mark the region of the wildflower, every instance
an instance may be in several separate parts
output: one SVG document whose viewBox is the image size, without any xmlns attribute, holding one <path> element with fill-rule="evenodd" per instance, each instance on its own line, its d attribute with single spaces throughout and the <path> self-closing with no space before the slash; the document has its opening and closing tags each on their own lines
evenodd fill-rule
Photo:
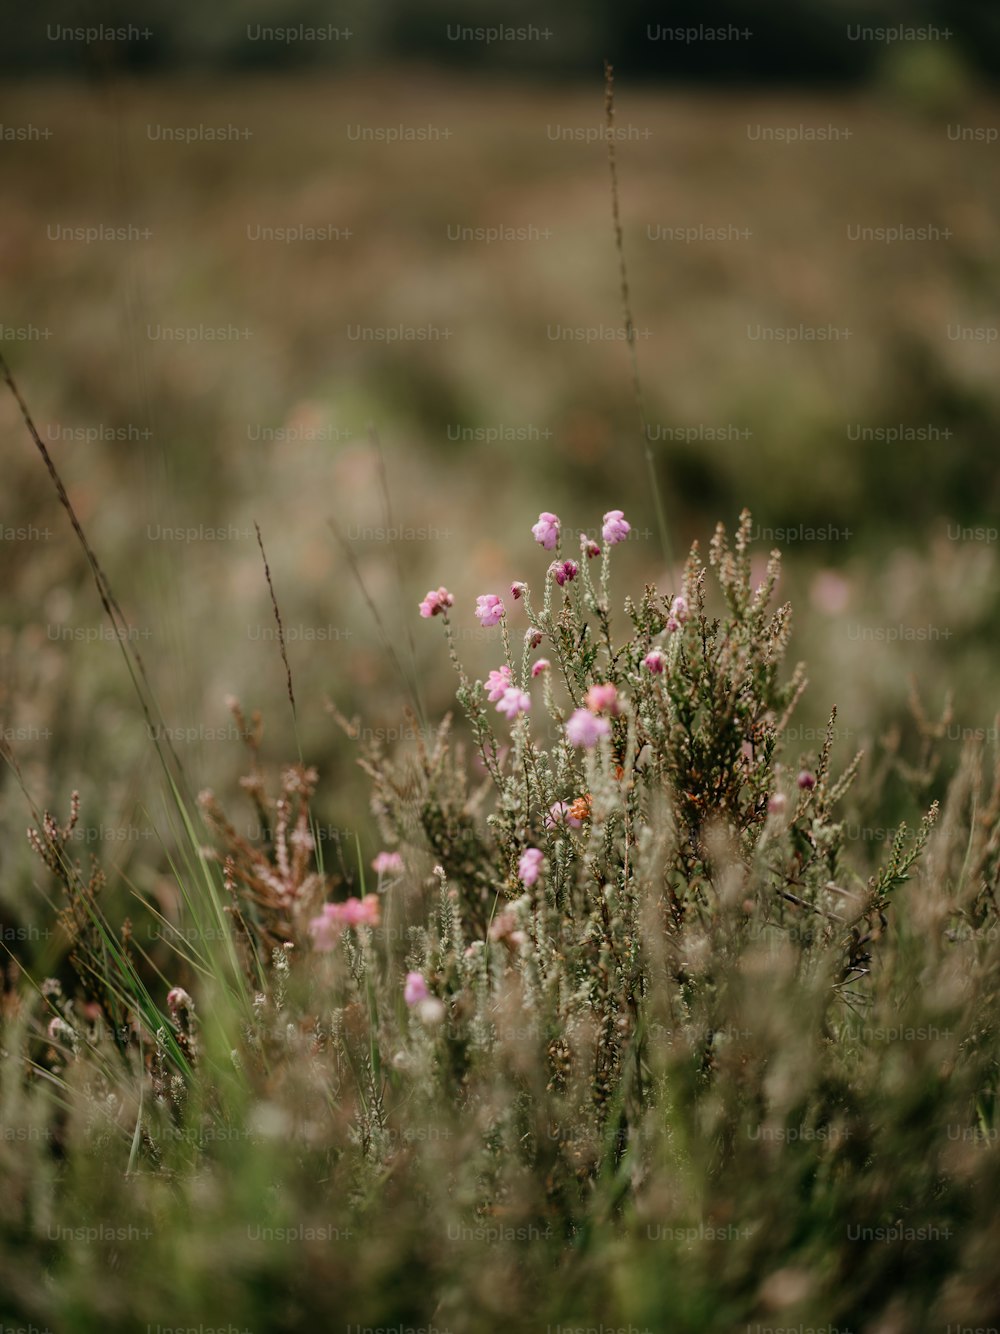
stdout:
<svg viewBox="0 0 1000 1334">
<path fill-rule="evenodd" d="M 430 994 L 426 981 L 421 973 L 416 971 L 409 971 L 406 976 L 404 991 L 404 998 L 407 1005 L 413 1006 L 428 998 Z"/>
<path fill-rule="evenodd" d="M 609 546 L 619 543 L 627 538 L 631 530 L 630 524 L 625 520 L 622 510 L 612 510 L 604 514 L 602 533 L 604 540 Z"/>
<path fill-rule="evenodd" d="M 183 988 L 175 987 L 168 992 L 167 999 L 167 1004 L 171 1011 L 176 1011 L 182 1009 L 193 1009 L 193 1002 L 189 994 Z"/>
<path fill-rule="evenodd" d="M 308 927 L 308 931 L 313 940 L 314 948 L 319 952 L 328 952 L 332 950 L 335 942 L 341 933 L 342 927 L 339 921 L 325 910 L 335 905 L 324 905 L 324 910 L 316 917 L 310 920 Z"/>
<path fill-rule="evenodd" d="M 376 873 L 380 875 L 392 873 L 400 873 L 404 869 L 402 857 L 398 852 L 388 851 L 381 851 L 373 860 L 371 864 Z"/>
<path fill-rule="evenodd" d="M 531 629 L 525 633 L 525 642 L 529 650 L 536 648 L 541 644 L 543 637 L 542 632 L 536 629 Z"/>
<path fill-rule="evenodd" d="M 475 613 L 484 628 L 495 626 L 501 621 L 504 611 L 501 599 L 495 594 L 487 594 L 478 596 Z"/>
<path fill-rule="evenodd" d="M 538 848 L 530 847 L 524 851 L 519 860 L 518 874 L 522 882 L 529 887 L 533 886 L 539 877 L 544 856 L 543 852 Z"/>
<path fill-rule="evenodd" d="M 527 585 L 522 581 L 516 581 L 511 584 L 511 592 L 512 596 L 515 600 L 519 600 L 527 591 Z"/>
<path fill-rule="evenodd" d="M 511 684 L 512 677 L 510 666 L 502 665 L 499 669 L 491 670 L 486 683 L 488 692 L 488 700 L 493 703 L 497 702 Z"/>
<path fill-rule="evenodd" d="M 814 775 L 809 770 L 802 770 L 799 774 L 797 780 L 798 787 L 803 790 L 810 790 L 815 787 L 816 780 Z"/>
<path fill-rule="evenodd" d="M 588 709 L 593 713 L 609 712 L 614 714 L 618 713 L 618 705 L 617 692 L 615 686 L 609 683 L 591 685 L 584 700 Z"/>
<path fill-rule="evenodd" d="M 320 914 L 309 921 L 307 930 L 313 939 L 314 948 L 320 952 L 329 952 L 346 926 L 358 927 L 362 925 L 377 926 L 379 922 L 379 902 L 376 894 L 368 894 L 362 899 L 351 897 L 343 903 L 325 903 Z"/>
<path fill-rule="evenodd" d="M 769 799 L 767 808 L 769 813 L 779 815 L 785 811 L 787 804 L 787 799 L 784 793 L 778 792 L 771 795 Z"/>
<path fill-rule="evenodd" d="M 557 801 L 551 806 L 545 821 L 546 828 L 553 829 L 562 822 L 572 828 L 580 828 L 582 824 L 582 818 L 574 813 L 574 807 L 563 801 Z"/>
<path fill-rule="evenodd" d="M 560 530 L 560 522 L 558 516 L 549 512 L 541 512 L 537 522 L 532 528 L 532 532 L 535 539 L 543 548 L 550 550 L 554 548 L 558 541 Z"/>
<path fill-rule="evenodd" d="M 420 615 L 426 619 L 438 614 L 444 614 L 454 603 L 453 595 L 443 586 L 435 590 L 430 590 L 420 604 Z"/>
<path fill-rule="evenodd" d="M 517 717 L 530 711 L 531 705 L 530 696 L 516 687 L 508 687 L 504 692 L 496 707 L 498 712 L 503 713 L 512 723 Z"/>
<path fill-rule="evenodd" d="M 48 1036 L 51 1040 L 56 1041 L 66 1039 L 71 1040 L 75 1036 L 73 1030 L 69 1024 L 58 1015 L 50 1020 L 47 1029 Z"/>
<path fill-rule="evenodd" d="M 596 541 L 585 534 L 581 534 L 580 541 L 581 552 L 589 559 L 595 558 L 601 554 L 601 549 L 599 545 Z"/>
<path fill-rule="evenodd" d="M 556 561 L 551 564 L 548 572 L 561 588 L 566 583 L 575 579 L 579 571 L 579 566 L 575 561 L 568 559 L 564 561 Z"/>
<path fill-rule="evenodd" d="M 379 925 L 380 911 L 379 900 L 375 894 L 367 894 L 361 899 L 354 897 L 349 898 L 341 905 L 328 905 L 340 910 L 340 917 L 344 924 L 350 926 L 357 926 L 362 925 L 375 926 Z"/>
<path fill-rule="evenodd" d="M 543 657 L 538 659 L 532 666 L 531 673 L 533 679 L 542 673 L 548 671 L 551 665 L 548 659 Z"/>
<path fill-rule="evenodd" d="M 610 736 L 611 727 L 607 718 L 597 716 L 588 709 L 582 708 L 576 710 L 566 723 L 566 738 L 575 747 L 593 748 L 602 737 Z"/>
<path fill-rule="evenodd" d="M 676 595 L 672 601 L 667 623 L 667 629 L 672 632 L 680 628 L 687 620 L 689 616 L 689 608 L 686 598 L 682 595 Z"/>
<path fill-rule="evenodd" d="M 663 674 L 666 664 L 666 658 L 663 652 L 659 649 L 653 649 L 643 658 L 643 664 L 652 674 Z"/>
</svg>

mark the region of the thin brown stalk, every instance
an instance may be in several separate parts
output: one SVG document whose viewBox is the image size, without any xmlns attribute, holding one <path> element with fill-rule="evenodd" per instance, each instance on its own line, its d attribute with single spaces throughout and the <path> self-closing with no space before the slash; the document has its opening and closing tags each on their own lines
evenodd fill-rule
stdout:
<svg viewBox="0 0 1000 1334">
<path fill-rule="evenodd" d="M 287 654 L 283 625 L 268 562 L 263 544 L 259 525 L 255 520 L 254 525 L 264 567 L 265 575 L 270 594 L 273 611 L 277 627 L 280 651 L 286 672 L 287 691 L 291 706 L 293 718 L 297 723 L 297 714 L 291 670 Z"/>
<path fill-rule="evenodd" d="M 141 655 L 134 643 L 130 624 L 113 592 L 108 579 L 85 533 L 54 462 L 38 430 L 5 358 L 0 352 L 0 370 L 17 404 L 31 437 L 45 464 L 60 502 L 67 513 L 76 536 L 84 552 L 100 597 L 103 608 L 111 622 L 136 690 L 150 736 L 156 738 L 157 753 L 163 758 L 158 738 L 164 735 L 178 777 L 183 781 L 184 771 L 170 737 L 162 728 L 155 730 L 149 702 L 155 700 Z M 157 707 L 156 711 L 162 724 L 162 715 Z"/>
<path fill-rule="evenodd" d="M 635 335 L 620 213 L 617 167 L 614 143 L 614 82 L 612 65 L 605 60 L 605 107 L 614 235 L 619 264 L 620 288 L 631 367 L 633 390 L 639 421 L 644 453 L 655 509 L 663 555 L 670 569 L 674 568 L 673 555 L 662 497 L 649 438 L 647 419 L 638 363 Z"/>
</svg>

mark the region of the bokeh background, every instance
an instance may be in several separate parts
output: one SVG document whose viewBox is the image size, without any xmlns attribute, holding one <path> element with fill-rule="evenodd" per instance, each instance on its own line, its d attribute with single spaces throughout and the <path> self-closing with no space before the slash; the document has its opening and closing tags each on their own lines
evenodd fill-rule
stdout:
<svg viewBox="0 0 1000 1334">
<path fill-rule="evenodd" d="M 650 582 L 675 590 L 685 549 L 751 507 L 762 561 L 773 544 L 786 553 L 781 593 L 796 605 L 795 648 L 812 680 L 790 749 L 811 752 L 834 703 L 839 757 L 865 747 L 870 781 L 898 733 L 905 753 L 912 681 L 933 713 L 955 694 L 945 741 L 956 759 L 964 733 L 995 737 L 998 632 L 1000 179 L 999 18 L 991 6 L 833 3 L 677 5 L 661 20 L 637 4 L 436 5 L 358 4 L 44 5 L 7 18 L 1 51 L 0 343 L 126 613 L 193 791 L 210 784 L 237 810 L 244 755 L 225 697 L 263 711 L 267 760 L 294 761 L 298 750 L 253 522 L 260 523 L 286 628 L 305 758 L 322 770 L 319 825 L 366 860 L 378 847 L 357 759 L 363 738 L 408 743 L 407 702 L 433 723 L 451 707 L 455 682 L 438 624 L 420 621 L 415 608 L 428 586 L 454 591 L 460 648 L 472 675 L 498 665 L 501 642 L 472 617 L 475 594 L 542 578 L 547 560 L 529 534 L 540 509 L 594 532 L 605 509 L 624 508 L 636 532 L 614 555 L 616 600 Z M 82 847 L 146 892 L 164 881 L 163 783 L 155 750 L 81 553 L 11 396 L 1 394 L 0 722 L 34 800 L 62 812 L 74 786 L 83 794 Z M 23 836 L 27 804 L 7 767 L 0 802 L 0 912 L 21 921 L 43 913 Z M 603 57 L 615 61 L 620 202 L 647 422 L 643 440 L 625 342 L 604 126 Z M 645 457 L 648 442 L 667 512 L 673 563 L 660 544 Z M 461 35 L 496 26 L 527 29 L 525 37 Z M 324 705 L 360 720 L 352 741 Z M 857 829 L 858 844 L 882 842 L 886 830 Z"/>
</svg>

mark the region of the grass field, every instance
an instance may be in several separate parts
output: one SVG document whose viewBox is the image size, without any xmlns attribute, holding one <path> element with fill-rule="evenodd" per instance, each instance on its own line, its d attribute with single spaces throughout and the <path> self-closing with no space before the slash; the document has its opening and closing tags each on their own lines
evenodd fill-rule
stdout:
<svg viewBox="0 0 1000 1334">
<path fill-rule="evenodd" d="M 837 1325 L 886 1333 L 983 1325 L 1000 1307 L 987 1267 L 994 1124 L 996 794 L 974 782 L 996 752 L 1000 380 L 996 377 L 1000 183 L 987 134 L 1000 109 L 987 92 L 952 92 L 943 104 L 887 88 L 843 96 L 617 89 L 617 168 L 646 429 L 637 414 L 612 227 L 602 85 L 530 87 L 415 68 L 366 76 L 3 86 L 0 125 L 33 130 L 6 143 L 0 189 L 3 352 L 129 622 L 160 713 L 145 719 L 83 556 L 12 396 L 0 396 L 5 485 L 0 503 L 0 725 L 9 750 L 0 809 L 0 922 L 10 951 L 2 1151 L 13 1192 L 2 1263 L 11 1321 L 76 1331 L 237 1322 L 256 1331 L 341 1324 L 468 1330 L 601 1324 L 691 1330 Z M 472 704 L 459 709 L 446 647 L 416 613 L 426 589 L 449 586 L 457 650 L 473 682 L 502 660 L 502 632 L 474 622 L 476 595 L 545 577 L 530 527 L 543 509 L 594 535 L 606 510 L 624 509 L 633 531 L 614 551 L 613 601 L 682 591 L 684 556 L 752 510 L 755 584 L 774 545 L 785 553 L 776 599 L 794 604 L 788 665 L 805 658 L 811 685 L 781 736 L 786 776 L 816 767 L 832 705 L 832 771 L 864 752 L 854 784 L 830 812 L 830 876 L 877 882 L 901 820 L 912 830 L 935 798 L 947 814 L 901 912 L 893 900 L 883 966 L 860 984 L 869 1024 L 936 1031 L 935 1039 L 829 1043 L 829 984 L 842 941 L 796 939 L 766 980 L 760 934 L 733 946 L 712 859 L 678 863 L 674 891 L 700 925 L 683 963 L 645 960 L 637 1031 L 599 1108 L 541 1073 L 557 1056 L 503 1030 L 530 992 L 548 1038 L 588 1052 L 583 982 L 598 965 L 574 933 L 561 975 L 476 980 L 437 901 L 436 861 L 459 896 L 463 947 L 477 939 L 478 887 L 516 898 L 521 825 L 543 838 L 539 787 L 459 799 L 435 766 L 413 779 L 416 718 L 431 731 L 451 711 L 477 785 L 491 778 Z M 273 827 L 237 783 L 249 761 L 228 697 L 264 717 L 259 761 L 271 779 L 296 760 L 319 771 L 310 814 L 327 873 L 362 895 L 380 848 L 402 847 L 407 871 L 381 901 L 400 932 L 288 971 L 269 957 L 281 913 L 257 904 L 249 982 L 215 929 L 229 889 L 200 859 L 195 794 L 211 787 L 241 834 L 276 849 Z M 129 915 L 143 959 L 134 978 L 99 932 L 91 944 L 114 980 L 86 1021 L 135 1028 L 129 1041 L 79 1026 L 56 1059 L 45 1054 L 57 1003 L 28 985 L 56 975 L 72 995 L 60 894 L 85 905 L 91 853 L 104 869 L 102 932 Z M 633 870 L 628 807 L 602 871 L 638 914 L 603 923 L 618 967 L 651 921 L 655 876 Z M 76 788 L 81 819 L 48 873 L 23 838 L 34 804 L 63 820 Z M 840 1233 L 912 1221 L 957 1234 L 943 1246 L 851 1249 Z M 443 1032 L 417 1024 L 397 992 L 414 959 L 449 1010 Z M 648 741 L 663 756 L 642 817 L 662 832 L 679 799 L 668 736 Z M 764 904 L 776 883 L 755 842 L 718 860 L 746 864 L 746 900 Z M 196 1074 L 177 1010 L 164 1009 L 168 985 L 193 992 L 203 1043 Z M 704 1088 L 691 1073 L 706 1032 L 741 1030 Z M 519 1158 L 526 1136 L 558 1121 L 587 1145 Z M 295 721 L 254 523 L 260 524 L 297 697 Z M 148 1231 L 141 1246 L 87 1231 L 111 1223 Z M 646 446 L 666 508 L 669 550 L 660 541 Z M 641 655 L 617 685 L 639 700 Z M 356 763 L 373 740 L 389 754 L 364 773 Z M 641 1047 L 656 1024 L 674 1036 L 660 1051 Z M 475 1028 L 490 1006 L 496 1046 Z"/>
</svg>

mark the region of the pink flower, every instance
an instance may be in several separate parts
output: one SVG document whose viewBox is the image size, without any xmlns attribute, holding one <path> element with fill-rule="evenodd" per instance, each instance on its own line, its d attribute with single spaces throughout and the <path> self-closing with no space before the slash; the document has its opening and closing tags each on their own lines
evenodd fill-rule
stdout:
<svg viewBox="0 0 1000 1334">
<path fill-rule="evenodd" d="M 488 700 L 493 703 L 497 702 L 511 684 L 511 670 L 509 666 L 503 665 L 499 669 L 491 670 L 486 683 L 488 692 Z"/>
<path fill-rule="evenodd" d="M 430 994 L 426 981 L 421 973 L 416 971 L 409 971 L 406 976 L 404 991 L 404 999 L 407 1005 L 413 1006 L 427 999 Z"/>
<path fill-rule="evenodd" d="M 525 642 L 529 650 L 536 648 L 541 644 L 543 637 L 542 632 L 536 629 L 531 629 L 525 633 Z"/>
<path fill-rule="evenodd" d="M 548 671 L 551 665 L 548 659 L 544 658 L 540 658 L 532 665 L 531 672 L 532 679 L 536 677 L 542 673 Z"/>
<path fill-rule="evenodd" d="M 515 600 L 519 600 L 527 591 L 527 585 L 522 581 L 516 581 L 511 584 L 511 592 L 512 596 Z"/>
<path fill-rule="evenodd" d="M 172 1012 L 182 1008 L 189 1009 L 193 1009 L 193 1003 L 189 994 L 183 988 L 175 987 L 168 992 L 167 999 L 167 1003 Z"/>
<path fill-rule="evenodd" d="M 357 926 L 361 925 L 378 926 L 380 917 L 380 907 L 378 897 L 374 894 L 368 894 L 361 898 L 353 897 L 349 898 L 342 904 L 332 906 L 340 908 L 341 919 L 347 926 Z"/>
<path fill-rule="evenodd" d="M 580 540 L 581 552 L 589 559 L 595 558 L 601 554 L 601 549 L 597 542 L 585 534 L 581 534 Z"/>
<path fill-rule="evenodd" d="M 585 698 L 586 707 L 593 713 L 609 712 L 617 714 L 618 710 L 617 692 L 615 686 L 609 683 L 591 685 Z"/>
<path fill-rule="evenodd" d="M 804 770 L 799 773 L 797 780 L 798 787 L 803 790 L 810 790 L 815 787 L 816 781 L 815 777 L 809 770 Z"/>
<path fill-rule="evenodd" d="M 429 618 L 437 614 L 444 614 L 454 603 L 453 595 L 443 586 L 435 590 L 430 590 L 420 604 L 420 615 L 425 618 Z"/>
<path fill-rule="evenodd" d="M 566 737 L 574 747 L 593 748 L 602 737 L 610 736 L 611 726 L 607 718 L 597 716 L 588 709 L 582 708 L 576 710 L 566 723 Z"/>
<path fill-rule="evenodd" d="M 560 823 L 564 823 L 572 828 L 581 828 L 582 820 L 573 814 L 571 805 L 563 801 L 557 801 L 551 806 L 545 821 L 546 828 L 553 829 Z"/>
<path fill-rule="evenodd" d="M 497 594 L 487 594 L 478 596 L 475 613 L 484 628 L 495 626 L 501 621 L 504 611 L 502 602 Z"/>
<path fill-rule="evenodd" d="M 624 518 L 622 510 L 612 510 L 604 514 L 602 533 L 604 540 L 608 545 L 613 545 L 625 540 L 631 531 L 630 525 Z"/>
<path fill-rule="evenodd" d="M 575 561 L 568 559 L 564 561 L 556 561 L 551 564 L 548 572 L 561 588 L 567 582 L 575 579 L 579 571 L 579 567 Z"/>
<path fill-rule="evenodd" d="M 670 612 L 667 623 L 667 629 L 673 633 L 689 619 L 689 608 L 686 598 L 682 595 L 676 595 L 672 601 Z"/>
<path fill-rule="evenodd" d="M 503 713 L 512 723 L 517 717 L 530 711 L 531 707 L 531 699 L 529 695 L 518 688 L 513 686 L 507 688 L 496 706 L 497 712 Z"/>
<path fill-rule="evenodd" d="M 380 902 L 375 894 L 368 894 L 362 899 L 353 896 L 342 903 L 325 903 L 320 914 L 308 922 L 308 931 L 313 938 L 314 948 L 320 952 L 330 952 L 345 927 L 377 926 L 380 919 Z"/>
<path fill-rule="evenodd" d="M 308 931 L 313 940 L 313 946 L 317 952 L 328 952 L 332 950 L 336 941 L 342 933 L 343 925 L 338 916 L 332 911 L 337 905 L 325 904 L 320 914 L 310 920 L 308 924 Z"/>
<path fill-rule="evenodd" d="M 529 846 L 520 857 L 518 871 L 519 877 L 524 884 L 529 887 L 533 886 L 539 878 L 544 857 L 544 853 L 539 849 Z"/>
<path fill-rule="evenodd" d="M 555 514 L 548 512 L 542 512 L 537 522 L 531 529 L 535 540 L 547 550 L 551 550 L 557 545 L 560 531 L 560 520 Z"/>
<path fill-rule="evenodd" d="M 787 804 L 787 799 L 784 793 L 778 792 L 771 795 L 769 799 L 767 808 L 769 813 L 774 814 L 780 814 L 785 811 Z"/>
<path fill-rule="evenodd" d="M 666 658 L 663 652 L 659 649 L 653 649 L 643 658 L 643 663 L 647 670 L 654 674 L 663 674 L 666 664 Z"/>
<path fill-rule="evenodd" d="M 399 852 L 389 851 L 381 851 L 373 860 L 371 864 L 377 874 L 401 873 L 404 868 L 403 860 Z"/>
</svg>

